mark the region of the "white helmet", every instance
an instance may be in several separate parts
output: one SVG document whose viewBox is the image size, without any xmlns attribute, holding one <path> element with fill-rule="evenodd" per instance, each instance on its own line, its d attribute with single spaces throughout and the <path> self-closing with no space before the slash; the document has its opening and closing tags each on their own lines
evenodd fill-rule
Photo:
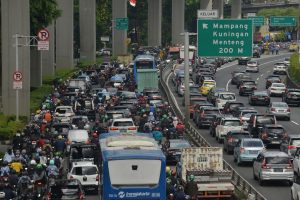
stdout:
<svg viewBox="0 0 300 200">
<path fill-rule="evenodd" d="M 35 160 L 34 159 L 30 161 L 31 166 L 32 165 L 36 165 L 37 164 Z"/>
</svg>

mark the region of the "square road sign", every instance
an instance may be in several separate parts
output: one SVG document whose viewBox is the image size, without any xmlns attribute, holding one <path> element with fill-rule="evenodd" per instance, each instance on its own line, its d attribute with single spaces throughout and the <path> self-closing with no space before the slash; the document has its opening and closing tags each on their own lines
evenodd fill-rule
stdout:
<svg viewBox="0 0 300 200">
<path fill-rule="evenodd" d="M 116 18 L 115 23 L 116 21 L 116 29 L 119 30 L 127 30 L 128 28 L 128 18 Z"/>
<path fill-rule="evenodd" d="M 253 30 L 253 24 L 252 20 L 248 19 L 239 19 L 235 20 L 229 19 L 220 19 L 216 20 L 208 19 L 198 19 L 197 24 L 197 36 L 198 52 L 198 56 L 209 57 L 245 57 L 243 56 L 252 57 Z"/>
</svg>

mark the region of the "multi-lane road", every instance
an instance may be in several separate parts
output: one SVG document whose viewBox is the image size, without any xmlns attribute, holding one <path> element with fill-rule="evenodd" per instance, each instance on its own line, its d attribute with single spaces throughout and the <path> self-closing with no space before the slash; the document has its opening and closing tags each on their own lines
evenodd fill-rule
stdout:
<svg viewBox="0 0 300 200">
<path fill-rule="evenodd" d="M 264 186 L 259 186 L 258 182 L 253 179 L 252 169 L 252 165 L 250 164 L 239 167 L 233 162 L 233 156 L 224 153 L 224 159 L 244 178 L 252 185 L 263 195 L 269 200 L 277 200 L 290 199 L 290 188 L 287 183 L 277 182 L 272 182 L 268 183 Z M 241 69 L 241 70 L 245 69 L 245 66 L 239 66 L 236 60 L 235 62 L 226 64 L 217 70 L 216 77 L 217 87 L 227 88 L 230 92 L 235 92 L 237 97 L 237 101 L 248 105 L 248 97 L 242 97 L 238 95 L 238 90 L 235 85 L 230 85 L 231 75 L 232 71 Z M 259 60 L 260 64 L 260 73 L 252 73 L 253 80 L 257 81 L 257 91 L 265 90 L 265 77 L 272 73 L 274 63 L 281 61 L 286 57 L 287 57 L 291 54 L 286 53 L 282 53 L 284 54 L 273 56 L 263 56 L 259 59 L 253 59 L 255 60 Z M 300 127 L 300 107 L 291 107 L 292 116 L 291 117 L 291 121 L 278 121 L 278 123 L 282 125 L 286 128 L 287 132 L 295 134 Z M 223 146 L 216 142 L 215 138 L 211 137 L 207 129 L 200 129 L 201 135 L 213 146 Z M 181 106 L 182 98 L 175 93 L 175 89 L 171 81 L 172 75 L 168 76 L 168 84 L 182 112 L 184 112 L 184 108 Z M 260 113 L 265 113 L 267 107 L 261 106 L 254 106 Z M 272 97 L 270 101 L 281 101 L 281 97 Z"/>
</svg>

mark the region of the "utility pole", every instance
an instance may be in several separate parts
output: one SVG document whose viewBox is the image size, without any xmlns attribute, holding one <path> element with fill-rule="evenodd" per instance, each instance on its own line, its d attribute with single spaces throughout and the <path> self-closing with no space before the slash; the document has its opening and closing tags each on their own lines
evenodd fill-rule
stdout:
<svg viewBox="0 0 300 200">
<path fill-rule="evenodd" d="M 190 119 L 190 113 L 189 109 L 190 105 L 190 96 L 189 79 L 189 36 L 192 35 L 198 35 L 195 33 L 184 32 L 184 33 L 180 35 L 184 35 L 184 81 L 185 89 L 184 93 L 185 111 L 185 121 L 184 121 L 186 128 L 188 124 Z"/>
</svg>

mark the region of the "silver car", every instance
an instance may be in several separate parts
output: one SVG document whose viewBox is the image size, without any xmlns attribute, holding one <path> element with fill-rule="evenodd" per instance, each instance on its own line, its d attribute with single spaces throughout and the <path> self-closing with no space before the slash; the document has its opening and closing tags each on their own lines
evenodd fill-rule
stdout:
<svg viewBox="0 0 300 200">
<path fill-rule="evenodd" d="M 277 119 L 280 118 L 281 118 L 285 119 L 290 120 L 291 115 L 291 111 L 287 103 L 285 102 L 271 102 L 269 105 L 268 109 L 267 107 L 267 113 L 270 114 L 271 114 L 275 115 Z"/>
<path fill-rule="evenodd" d="M 246 68 L 246 72 L 259 72 L 259 65 L 258 61 L 248 61 L 247 64 Z"/>
<path fill-rule="evenodd" d="M 289 185 L 293 185 L 293 180 L 294 174 L 292 165 L 291 161 L 289 157 L 286 153 L 278 151 L 268 151 L 266 152 L 261 152 L 254 161 L 253 164 L 253 177 L 258 180 L 260 185 L 262 186 L 263 185 L 265 181 L 276 180 L 288 181 Z"/>
</svg>

